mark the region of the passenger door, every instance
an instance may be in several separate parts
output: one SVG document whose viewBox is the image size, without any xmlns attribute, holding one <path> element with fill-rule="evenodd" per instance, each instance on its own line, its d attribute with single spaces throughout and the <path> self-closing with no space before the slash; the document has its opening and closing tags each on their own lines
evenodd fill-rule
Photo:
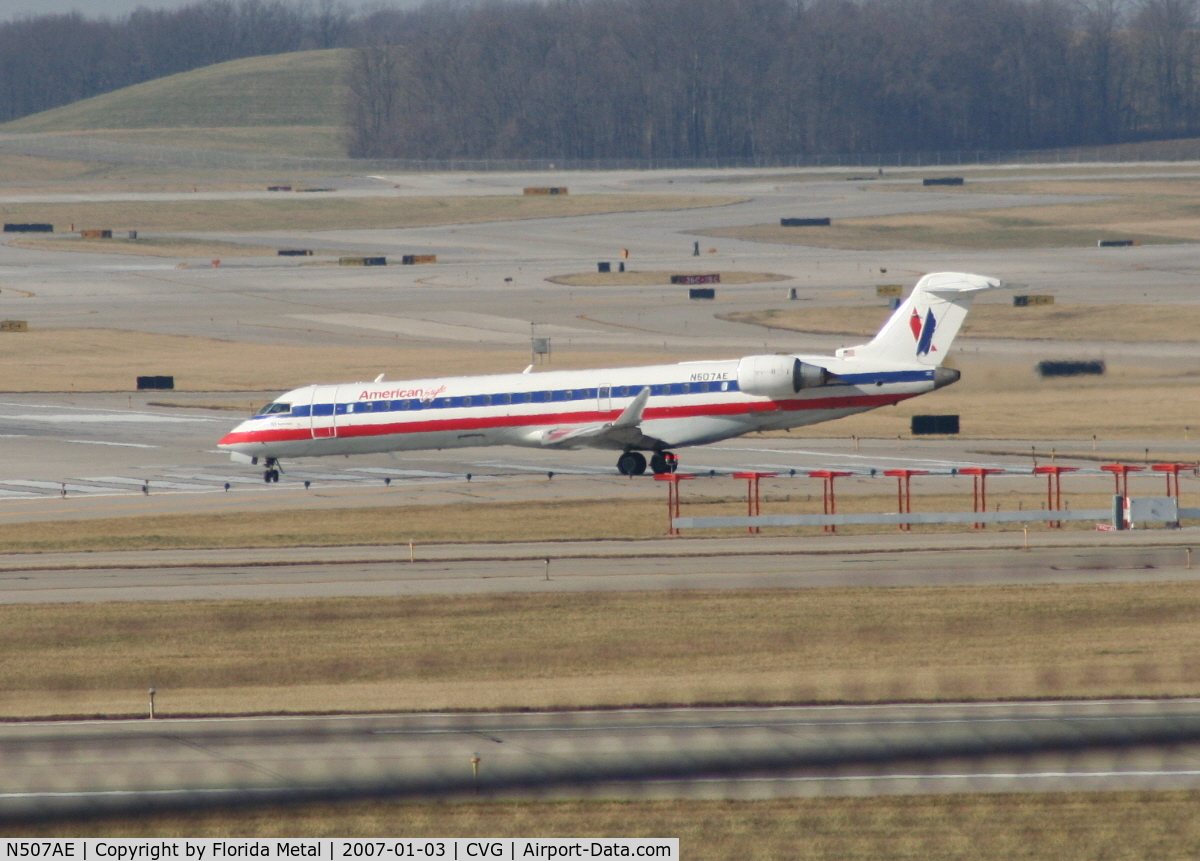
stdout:
<svg viewBox="0 0 1200 861">
<path fill-rule="evenodd" d="M 317 386 L 313 388 L 310 416 L 312 438 L 316 439 L 337 437 L 336 414 L 337 386 Z"/>
</svg>

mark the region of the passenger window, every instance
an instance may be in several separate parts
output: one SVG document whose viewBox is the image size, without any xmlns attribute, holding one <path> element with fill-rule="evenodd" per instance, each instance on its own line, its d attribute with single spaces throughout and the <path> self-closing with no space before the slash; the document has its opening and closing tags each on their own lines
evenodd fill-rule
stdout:
<svg viewBox="0 0 1200 861">
<path fill-rule="evenodd" d="M 480 404 L 483 406 L 490 406 L 493 398 L 489 395 L 484 395 L 480 397 Z"/>
<path fill-rule="evenodd" d="M 462 398 L 462 406 L 466 407 L 470 407 L 472 404 L 472 399 L 469 395 Z"/>
<path fill-rule="evenodd" d="M 723 391 L 729 391 L 729 383 L 730 382 L 726 381 L 721 383 L 720 390 Z"/>
</svg>

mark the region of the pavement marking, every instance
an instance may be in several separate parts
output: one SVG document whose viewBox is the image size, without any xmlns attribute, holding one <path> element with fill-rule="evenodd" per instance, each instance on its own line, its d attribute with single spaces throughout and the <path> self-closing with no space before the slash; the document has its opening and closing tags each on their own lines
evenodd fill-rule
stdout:
<svg viewBox="0 0 1200 861">
<path fill-rule="evenodd" d="M 123 443 L 107 441 L 93 440 L 85 440 L 69 439 L 64 442 L 77 444 L 100 445 L 146 449 L 156 449 L 161 447 L 156 445 L 132 443 Z"/>
<path fill-rule="evenodd" d="M 115 488 L 107 488 L 69 483 L 40 481 L 19 479 L 1 480 L 0 484 L 13 486 L 34 488 L 59 492 L 65 487 L 68 492 L 85 493 L 109 493 L 120 492 Z"/>
<path fill-rule="evenodd" d="M 152 489 L 166 489 L 189 491 L 210 491 L 217 489 L 210 485 L 164 481 L 156 478 L 146 479 L 140 479 L 112 476 L 104 476 L 100 477 L 78 477 L 77 481 L 85 481 L 100 484 L 113 484 L 127 486 L 143 487 L 148 483 Z"/>
<path fill-rule="evenodd" d="M 166 423 L 210 422 L 221 420 L 207 418 L 170 416 L 154 414 L 128 413 L 61 413 L 44 415 L 29 414 L 11 415 L 3 417 L 8 421 L 22 421 L 45 422 L 59 424 L 83 424 L 117 422 L 128 423 L 143 423 L 147 422 Z"/>
</svg>

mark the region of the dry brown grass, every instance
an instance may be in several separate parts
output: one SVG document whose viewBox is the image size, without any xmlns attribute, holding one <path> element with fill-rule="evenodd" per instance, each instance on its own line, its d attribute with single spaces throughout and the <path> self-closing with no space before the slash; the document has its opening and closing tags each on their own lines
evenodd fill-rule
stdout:
<svg viewBox="0 0 1200 861">
<path fill-rule="evenodd" d="M 309 194 L 280 194 L 281 199 L 56 203 L 50 204 L 0 204 L 0 220 L 7 222 L 50 222 L 60 229 L 69 224 L 117 230 L 138 229 L 164 232 L 394 228 L 643 211 L 682 210 L 741 202 L 744 198 L 708 196 L 594 194 L 562 196 L 515 196 L 340 198 Z"/>
<path fill-rule="evenodd" d="M 0 715 L 140 713 L 147 686 L 157 687 L 162 714 L 334 711 L 541 708 L 748 702 L 912 701 L 1017 698 L 1194 696 L 1200 692 L 1200 582 L 1155 582 L 1072 585 L 469 595 L 340 599 L 25 605 L 0 606 Z"/>
<path fill-rule="evenodd" d="M 1031 340 L 1087 340 L 1133 342 L 1161 341 L 1172 342 L 1193 342 L 1200 327 L 1200 305 L 1068 304 L 1022 307 L 1000 304 L 978 304 L 973 307 L 961 331 L 961 336 Z M 892 312 L 879 306 L 818 307 L 775 309 L 756 312 L 737 312 L 717 315 L 722 319 L 794 331 L 872 337 Z"/>
<path fill-rule="evenodd" d="M 200 240 L 172 237 L 140 238 L 136 240 L 117 237 L 101 240 L 80 238 L 73 235 L 53 238 L 24 237 L 7 241 L 5 245 L 39 250 L 121 254 L 166 257 L 192 257 L 211 258 L 251 256 L 277 256 L 277 248 L 237 243 Z"/>
<path fill-rule="evenodd" d="M 346 158 L 345 129 L 337 126 L 307 125 L 278 126 L 274 125 L 263 126 L 146 128 L 132 129 L 93 129 L 79 133 L 80 137 L 148 145 L 174 146 L 322 158 Z"/>
<path fill-rule="evenodd" d="M 541 540 L 560 540 L 655 537 L 666 531 L 664 506 L 644 500 L 622 500 L 622 506 L 614 506 L 612 500 L 555 502 L 473 503 L 469 522 L 462 522 L 461 504 L 369 507 L 314 510 L 294 509 L 254 512 L 235 510 L 227 514 L 137 516 L 124 518 L 0 525 L 0 552 L 247 547 L 386 545 L 415 541 L 423 543 Z"/>
<path fill-rule="evenodd" d="M 1031 793 L 855 798 L 774 799 L 767 801 L 364 803 L 176 814 L 142 818 L 108 818 L 35 824 L 0 829 L 3 836 L 260 837 L 393 837 L 399 834 L 414 837 L 679 837 L 681 857 L 694 861 L 885 859 L 996 861 L 1052 857 L 1061 861 L 1130 861 L 1192 859 L 1200 855 L 1200 791 L 1170 792 Z"/>
<path fill-rule="evenodd" d="M 46 158 L 0 153 L 0 182 L 8 194 L 26 192 L 38 194 L 51 193 L 146 191 L 190 191 L 195 187 L 210 191 L 260 189 L 268 185 L 298 183 L 313 180 L 306 174 L 295 173 L 284 175 L 259 170 L 148 165 L 114 164 Z"/>
<path fill-rule="evenodd" d="M 552 282 L 572 286 L 590 286 L 595 287 L 637 285 L 665 285 L 671 283 L 671 276 L 685 274 L 711 274 L 713 270 L 701 272 L 667 271 L 636 271 L 631 270 L 624 272 L 615 272 L 603 273 L 595 272 L 553 276 L 545 280 Z M 762 272 L 728 271 L 720 271 L 721 284 L 745 284 L 789 280 L 789 276 Z"/>
<path fill-rule="evenodd" d="M 1200 186 L 1200 179 L 1142 179 L 1122 181 L 1080 179 L 997 184 L 968 189 L 995 192 L 1118 195 L 1115 199 L 1073 204 L 1042 205 L 936 213 L 913 213 L 887 216 L 838 219 L 829 227 L 787 228 L 774 224 L 696 231 L 702 235 L 763 242 L 839 248 L 917 250 L 956 248 L 985 249 L 1094 246 L 1099 239 L 1132 239 L 1146 244 L 1200 242 L 1200 219 L 1193 204 Z"/>
<path fill-rule="evenodd" d="M 26 333 L 0 333 L 0 391 L 126 391 L 132 389 L 137 375 L 144 374 L 148 360 L 174 374 L 176 389 L 187 391 L 279 391 L 319 381 L 372 380 L 382 371 L 391 379 L 412 379 L 440 375 L 518 372 L 529 363 L 529 350 L 462 344 L 449 348 L 429 346 L 398 346 L 395 338 L 376 335 L 359 336 L 364 346 L 300 346 L 256 343 L 195 336 L 179 336 L 106 329 L 35 329 Z M 579 349 L 555 352 L 555 369 L 652 364 L 703 357 L 704 353 L 648 353 Z M 21 319 L 17 304 L 7 313 Z M 254 335 L 254 326 L 242 326 L 248 337 Z M 310 332 L 297 322 L 295 333 Z"/>
<path fill-rule="evenodd" d="M 457 497 L 453 504 L 399 504 L 345 508 L 246 510 L 233 498 L 227 513 L 146 515 L 60 521 L 0 524 L 0 553 L 26 553 L 119 550 L 372 545 L 541 541 L 623 540 L 661 537 L 667 530 L 663 500 L 644 483 L 633 493 L 614 499 L 523 500 L 518 502 L 490 502 L 484 497 L 473 500 Z M 762 480 L 763 514 L 821 514 L 821 483 L 802 475 Z M 721 477 L 688 486 L 683 495 L 683 516 L 742 516 L 745 512 L 744 484 Z M 883 513 L 896 511 L 895 486 L 891 478 L 862 476 L 838 482 L 840 513 Z M 914 509 L 926 511 L 969 511 L 971 479 L 942 476 L 915 480 Z M 992 478 L 989 504 L 1006 511 L 1039 509 L 1045 502 L 1043 478 L 1028 476 Z M 1066 505 L 1075 509 L 1106 509 L 1111 503 L 1108 476 L 1101 479 L 1067 481 L 1064 493 Z M 505 490 L 518 493 L 545 478 L 509 480 Z M 767 530 L 773 534 L 819 535 L 820 527 Z M 961 526 L 917 525 L 913 531 L 963 531 Z M 847 534 L 880 532 L 880 527 L 844 527 Z M 462 504 L 470 501 L 471 518 L 461 518 Z M 731 530 L 704 530 L 695 534 L 720 534 Z M 1187 505 L 1192 487 L 1187 483 L 1184 501 Z M 1049 462 L 1049 451 L 1042 450 L 1041 462 Z"/>
</svg>

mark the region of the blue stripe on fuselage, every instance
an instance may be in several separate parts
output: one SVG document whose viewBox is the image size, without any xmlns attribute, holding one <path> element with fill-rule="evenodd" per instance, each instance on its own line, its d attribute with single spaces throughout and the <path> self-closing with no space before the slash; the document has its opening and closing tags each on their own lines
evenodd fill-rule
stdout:
<svg viewBox="0 0 1200 861">
<path fill-rule="evenodd" d="M 475 407 L 557 403 L 592 400 L 599 397 L 597 386 L 571 389 L 479 394 L 436 398 L 429 402 L 418 399 L 355 401 L 354 415 L 381 412 L 411 412 L 433 409 L 453 409 Z M 838 375 L 838 382 L 831 385 L 872 385 L 931 381 L 935 373 L 932 369 Z M 713 393 L 730 394 L 740 392 L 736 381 L 657 384 L 649 386 L 652 398 Z M 347 414 L 347 404 L 295 404 L 290 413 L 262 414 L 251 416 L 251 420 L 285 416 L 300 417 L 319 415 Z M 613 399 L 633 397 L 646 386 L 612 386 L 629 394 L 610 394 Z"/>
</svg>

